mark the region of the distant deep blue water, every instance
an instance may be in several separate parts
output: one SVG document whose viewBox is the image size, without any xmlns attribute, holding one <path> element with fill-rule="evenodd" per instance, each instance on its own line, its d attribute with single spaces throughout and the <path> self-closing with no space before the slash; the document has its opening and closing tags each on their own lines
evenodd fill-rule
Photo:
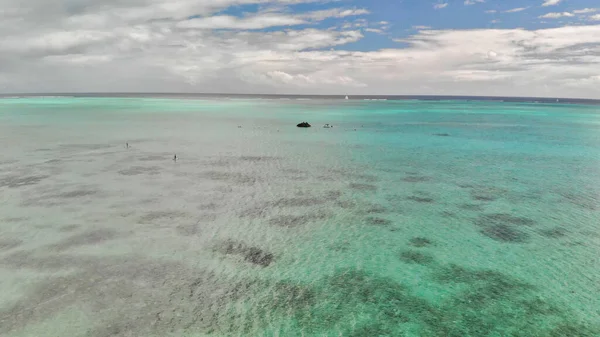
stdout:
<svg viewBox="0 0 600 337">
<path fill-rule="evenodd" d="M 367 101 L 363 97 L 247 96 L 119 94 L 108 97 L 82 94 L 40 98 L 30 97 L 0 99 L 0 268 L 0 336 L 600 336 L 600 125 L 600 109 L 595 101 L 515 98 L 383 97 Z M 314 125 L 309 129 L 295 128 L 303 120 Z"/>
</svg>

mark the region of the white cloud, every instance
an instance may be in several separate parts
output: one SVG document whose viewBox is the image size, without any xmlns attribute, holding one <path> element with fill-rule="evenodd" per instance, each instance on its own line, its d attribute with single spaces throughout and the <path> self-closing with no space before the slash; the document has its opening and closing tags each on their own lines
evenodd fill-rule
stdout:
<svg viewBox="0 0 600 337">
<path fill-rule="evenodd" d="M 564 17 L 573 17 L 574 15 L 574 14 L 567 12 L 563 12 L 561 13 L 548 13 L 538 17 L 541 18 L 550 18 L 552 19 Z"/>
<path fill-rule="evenodd" d="M 270 27 L 287 26 L 291 26 L 305 24 L 311 21 L 321 21 L 330 18 L 344 18 L 344 17 L 361 15 L 370 13 L 366 10 L 362 9 L 346 10 L 335 8 L 334 9 L 310 12 L 296 15 L 289 15 L 274 13 L 261 14 L 242 18 L 228 15 L 212 16 L 192 19 L 182 21 L 177 24 L 177 28 L 208 29 L 261 29 Z"/>
<path fill-rule="evenodd" d="M 448 5 L 448 3 L 439 3 L 434 5 L 434 9 L 442 9 L 447 7 Z"/>
<path fill-rule="evenodd" d="M 464 5 L 474 5 L 478 3 L 483 3 L 486 1 L 484 0 L 465 0 L 464 3 Z"/>
<path fill-rule="evenodd" d="M 365 87 L 366 85 L 357 81 L 350 77 L 342 75 L 334 75 L 327 71 L 319 71 L 309 74 L 291 74 L 281 71 L 270 71 L 265 74 L 266 79 L 284 84 L 302 87 L 312 87 L 316 85 L 324 85 L 328 86 L 332 85 L 336 86 L 353 87 Z"/>
<path fill-rule="evenodd" d="M 600 21 L 600 14 L 595 14 L 597 15 L 590 16 L 588 19 L 592 21 Z"/>
<path fill-rule="evenodd" d="M 572 12 L 575 14 L 584 14 L 597 12 L 599 10 L 596 8 L 583 8 L 585 9 L 575 10 Z"/>
<path fill-rule="evenodd" d="M 200 18 L 183 21 L 177 24 L 177 28 L 208 29 L 260 29 L 269 27 L 298 25 L 306 23 L 308 22 L 300 18 L 291 16 L 266 14 L 267 15 L 258 16 L 247 18 L 241 18 L 225 15 Z"/>
<path fill-rule="evenodd" d="M 369 14 L 369 11 L 365 9 L 347 9 L 345 10 L 337 8 L 333 8 L 333 9 L 311 12 L 304 14 L 300 14 L 296 16 L 312 20 L 323 20 L 327 18 L 343 18 L 351 16 L 357 16 L 362 15 Z"/>
<path fill-rule="evenodd" d="M 597 10 L 598 9 L 586 8 L 584 9 L 579 10 L 575 10 L 572 12 L 555 12 L 544 14 L 546 15 L 539 16 L 539 18 L 547 18 L 554 19 L 564 17 L 573 17 L 578 14 L 583 14 L 596 12 Z"/>
<path fill-rule="evenodd" d="M 496 10 L 486 10 L 485 13 L 490 14 L 496 13 L 498 11 Z"/>
<path fill-rule="evenodd" d="M 505 13 L 511 13 L 520 12 L 528 9 L 530 7 L 521 7 L 519 8 L 515 8 L 508 10 L 505 11 Z"/>
<path fill-rule="evenodd" d="M 543 7 L 550 6 L 558 5 L 562 0 L 545 0 L 543 4 L 542 5 Z"/>
<path fill-rule="evenodd" d="M 366 28 L 365 31 L 368 32 L 380 34 L 385 34 L 385 31 L 383 29 L 371 28 Z"/>
<path fill-rule="evenodd" d="M 600 58 L 600 25 L 582 25 L 539 30 L 503 29 L 437 30 L 427 26 L 416 26 L 413 34 L 398 40 L 404 43 L 385 49 L 360 52 L 348 50 L 344 45 L 374 36 L 360 31 L 384 30 L 389 23 L 371 23 L 358 17 L 367 11 L 360 9 L 332 9 L 300 13 L 291 11 L 285 5 L 304 0 L 135 0 L 77 1 L 73 8 L 64 5 L 63 0 L 28 1 L 26 6 L 19 0 L 0 0 L 4 11 L 0 29 L 0 90 L 4 92 L 134 91 L 227 92 L 257 93 L 430 94 L 445 94 L 600 97 L 600 86 L 598 82 Z M 229 5 L 261 3 L 260 10 L 237 17 L 221 12 Z M 189 15 L 200 15 L 196 19 L 188 20 Z M 270 27 L 268 31 L 256 30 L 261 27 Z"/>
</svg>

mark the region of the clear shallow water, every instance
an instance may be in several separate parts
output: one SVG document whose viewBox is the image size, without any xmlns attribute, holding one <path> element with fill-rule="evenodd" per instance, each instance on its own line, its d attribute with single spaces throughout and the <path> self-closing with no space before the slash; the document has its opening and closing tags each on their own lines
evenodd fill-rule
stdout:
<svg viewBox="0 0 600 337">
<path fill-rule="evenodd" d="M 597 106 L 486 102 L 185 100 L 142 98 L 62 98 L 0 99 L 0 200 L 0 334 L 10 336 L 516 336 L 600 336 L 600 234 L 599 224 L 600 116 Z M 314 124 L 312 129 L 297 129 L 294 124 L 305 120 Z M 325 122 L 335 125 L 332 129 L 320 128 Z"/>
</svg>

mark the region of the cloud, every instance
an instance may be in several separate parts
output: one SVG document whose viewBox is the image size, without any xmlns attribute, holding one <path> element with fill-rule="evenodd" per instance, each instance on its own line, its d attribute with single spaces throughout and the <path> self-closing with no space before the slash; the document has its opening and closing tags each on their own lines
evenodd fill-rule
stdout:
<svg viewBox="0 0 600 337">
<path fill-rule="evenodd" d="M 447 7 L 448 5 L 448 3 L 439 3 L 434 5 L 434 9 L 442 9 Z"/>
<path fill-rule="evenodd" d="M 542 3 L 542 7 L 544 7 L 557 5 L 563 0 L 545 0 L 543 4 Z"/>
<path fill-rule="evenodd" d="M 548 13 L 538 17 L 541 18 L 552 18 L 552 19 L 564 17 L 573 17 L 574 15 L 574 14 L 567 12 L 563 12 L 561 13 Z"/>
<path fill-rule="evenodd" d="M 591 21 L 600 21 L 600 14 L 595 14 L 597 15 L 590 16 L 588 19 Z"/>
<path fill-rule="evenodd" d="M 365 31 L 368 32 L 380 34 L 385 34 L 385 31 L 383 29 L 371 28 L 366 28 Z"/>
<path fill-rule="evenodd" d="M 247 18 L 240 18 L 232 16 L 214 16 L 183 21 L 177 24 L 177 28 L 206 29 L 261 29 L 270 27 L 299 25 L 307 23 L 307 21 L 297 17 L 281 15 L 272 15 L 269 14 Z"/>
<path fill-rule="evenodd" d="M 357 16 L 371 13 L 365 9 L 348 9 L 344 10 L 339 8 L 333 8 L 333 9 L 311 12 L 304 14 L 296 15 L 299 17 L 308 19 L 313 20 L 319 20 L 317 21 L 323 20 L 327 18 L 343 18 L 351 16 Z"/>
<path fill-rule="evenodd" d="M 356 16 L 370 13 L 366 10 L 362 9 L 345 10 L 334 7 L 334 9 L 310 12 L 304 14 L 292 15 L 288 15 L 276 13 L 269 13 L 256 15 L 242 18 L 228 15 L 212 16 L 208 17 L 196 18 L 182 21 L 177 24 L 177 28 L 208 29 L 262 29 L 270 27 L 287 26 L 306 24 L 312 21 L 321 21 L 330 18 L 342 18 L 350 16 Z"/>
<path fill-rule="evenodd" d="M 315 85 L 319 85 L 353 87 L 365 87 L 367 84 L 361 83 L 350 77 L 342 75 L 334 75 L 327 71 L 320 71 L 309 74 L 291 74 L 281 71 L 269 71 L 264 76 L 267 82 L 278 82 L 285 85 L 285 84 L 303 87 L 311 87 Z"/>
<path fill-rule="evenodd" d="M 585 9 L 575 10 L 571 13 L 577 14 L 580 14 L 593 13 L 598 11 L 598 9 L 596 8 L 583 8 Z"/>
<path fill-rule="evenodd" d="M 486 10 L 485 13 L 490 14 L 495 13 L 498 11 L 496 10 Z"/>
<path fill-rule="evenodd" d="M 484 0 L 466 0 L 464 1 L 464 5 L 470 6 L 468 5 L 474 5 L 478 3 L 483 3 L 486 1 Z"/>
<path fill-rule="evenodd" d="M 310 2 L 299 0 L 135 0 L 76 1 L 50 0 L 24 3 L 19 0 L 0 0 L 3 6 L 3 17 L 0 26 L 0 92 L 78 92 L 105 91 L 196 92 L 366 94 L 446 94 L 599 97 L 600 25 L 583 25 L 534 30 L 520 29 L 433 29 L 427 26 L 415 26 L 411 34 L 385 49 L 358 51 L 346 45 L 374 37 L 363 32 L 385 31 L 389 23 L 372 23 L 361 17 L 368 9 L 334 8 L 339 2 L 318 3 L 321 10 L 298 12 L 295 3 Z M 240 15 L 225 10 L 233 5 L 260 4 L 259 9 Z"/>
<path fill-rule="evenodd" d="M 504 11 L 504 13 L 514 13 L 523 11 L 528 9 L 530 7 L 521 7 L 519 8 L 515 8 L 508 10 Z"/>
<path fill-rule="evenodd" d="M 575 10 L 572 12 L 558 12 L 548 13 L 538 17 L 541 18 L 547 18 L 554 19 L 564 17 L 573 17 L 576 15 L 581 14 L 592 13 L 597 11 L 596 9 L 586 8 L 587 9 Z"/>
</svg>

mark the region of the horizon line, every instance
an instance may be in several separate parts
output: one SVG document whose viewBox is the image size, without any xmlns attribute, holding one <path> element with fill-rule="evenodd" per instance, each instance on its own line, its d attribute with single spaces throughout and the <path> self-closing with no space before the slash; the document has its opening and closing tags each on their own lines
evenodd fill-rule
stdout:
<svg viewBox="0 0 600 337">
<path fill-rule="evenodd" d="M 63 96 L 86 97 L 101 97 L 113 95 L 187 95 L 210 96 L 249 96 L 302 97 L 345 98 L 346 96 L 351 97 L 367 98 L 371 97 L 388 98 L 402 98 L 406 99 L 415 98 L 434 98 L 439 99 L 448 98 L 453 99 L 484 99 L 488 100 L 493 99 L 532 100 L 542 100 L 546 101 L 551 100 L 581 101 L 600 102 L 600 98 L 580 98 L 558 97 L 522 96 L 506 96 L 466 95 L 457 95 L 413 94 L 353 94 L 308 94 L 254 93 L 220 93 L 198 92 L 107 92 L 97 91 L 99 92 L 43 92 L 21 93 L 0 93 L 0 98 L 23 97 Z"/>
</svg>

